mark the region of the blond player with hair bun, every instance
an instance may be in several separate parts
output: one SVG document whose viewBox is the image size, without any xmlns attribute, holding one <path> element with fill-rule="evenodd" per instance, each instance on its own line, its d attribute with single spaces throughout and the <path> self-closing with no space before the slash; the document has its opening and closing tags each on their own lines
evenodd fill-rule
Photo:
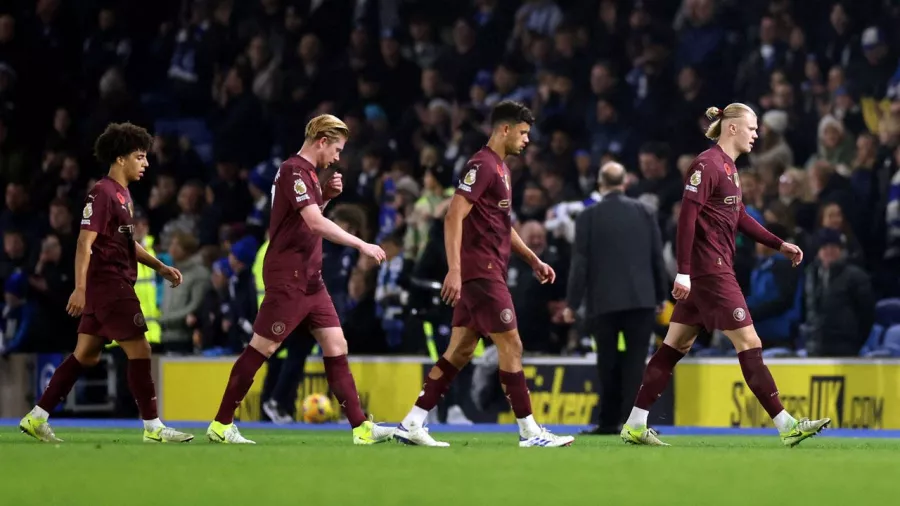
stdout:
<svg viewBox="0 0 900 506">
<path fill-rule="evenodd" d="M 776 384 L 762 357 L 761 343 L 734 272 L 735 239 L 738 232 L 785 255 L 796 267 L 802 262 L 803 252 L 795 245 L 785 242 L 762 226 L 746 212 L 742 199 L 740 179 L 734 160 L 750 152 L 757 137 L 757 115 L 748 105 L 733 102 L 723 109 L 711 107 L 705 111 L 711 122 L 705 136 L 717 144 L 697 156 L 687 171 L 676 240 L 677 272 L 672 293 L 676 301 L 664 342 L 648 363 L 631 413 L 620 435 L 626 443 L 646 445 L 665 445 L 647 425 L 649 409 L 667 386 L 677 363 L 691 348 L 701 328 L 723 331 L 735 347 L 745 381 L 773 421 L 785 446 L 794 446 L 824 429 L 831 421 L 827 418 L 819 420 L 795 419 L 784 408 L 779 398 Z"/>
</svg>

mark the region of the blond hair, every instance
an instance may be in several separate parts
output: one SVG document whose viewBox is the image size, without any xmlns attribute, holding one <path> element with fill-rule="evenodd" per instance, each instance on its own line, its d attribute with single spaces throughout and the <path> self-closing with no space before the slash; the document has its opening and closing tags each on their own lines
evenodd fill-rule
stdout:
<svg viewBox="0 0 900 506">
<path fill-rule="evenodd" d="M 713 122 L 708 128 L 705 135 L 709 140 L 717 141 L 721 135 L 723 119 L 732 119 L 740 117 L 746 114 L 751 114 L 755 115 L 755 112 L 747 105 L 740 103 L 731 103 L 723 109 L 716 107 L 709 107 L 706 111 L 706 117 Z"/>
<path fill-rule="evenodd" d="M 348 139 L 350 134 L 348 126 L 341 119 L 329 114 L 323 114 L 313 118 L 307 123 L 305 131 L 305 138 L 311 141 L 315 141 L 322 138 L 326 138 L 331 142 L 337 141 L 339 138 Z"/>
</svg>

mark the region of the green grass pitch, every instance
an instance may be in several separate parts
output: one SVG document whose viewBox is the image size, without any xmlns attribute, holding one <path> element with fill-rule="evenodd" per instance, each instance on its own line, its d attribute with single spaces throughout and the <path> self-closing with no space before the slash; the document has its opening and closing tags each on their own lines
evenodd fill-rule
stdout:
<svg viewBox="0 0 900 506">
<path fill-rule="evenodd" d="M 671 448 L 629 447 L 614 437 L 579 437 L 571 448 L 518 448 L 514 429 L 508 434 L 436 434 L 453 445 L 449 448 L 404 447 L 393 442 L 364 448 L 352 445 L 349 431 L 246 430 L 244 435 L 257 441 L 257 446 L 210 445 L 200 429 L 194 442 L 175 445 L 144 444 L 136 430 L 96 430 L 61 428 L 56 433 L 66 442 L 60 445 L 40 444 L 9 426 L 0 435 L 0 504 L 13 506 L 98 505 L 134 506 L 203 505 L 412 505 L 584 505 L 716 505 L 813 505 L 896 504 L 900 499 L 900 440 L 814 437 L 793 450 L 782 447 L 777 437 L 664 437 Z"/>
</svg>

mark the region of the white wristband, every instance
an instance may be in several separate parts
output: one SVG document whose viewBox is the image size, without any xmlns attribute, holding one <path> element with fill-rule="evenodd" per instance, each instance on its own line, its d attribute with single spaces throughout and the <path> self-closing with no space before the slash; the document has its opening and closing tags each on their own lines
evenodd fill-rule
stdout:
<svg viewBox="0 0 900 506">
<path fill-rule="evenodd" d="M 683 274 L 677 274 L 674 281 L 676 283 L 681 285 L 688 289 L 692 288 L 689 275 Z"/>
</svg>

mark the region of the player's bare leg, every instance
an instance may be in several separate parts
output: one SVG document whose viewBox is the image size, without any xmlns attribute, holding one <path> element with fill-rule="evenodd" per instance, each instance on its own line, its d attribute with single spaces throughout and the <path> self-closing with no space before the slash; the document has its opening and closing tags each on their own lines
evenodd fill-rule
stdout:
<svg viewBox="0 0 900 506">
<path fill-rule="evenodd" d="M 151 370 L 151 349 L 148 341 L 142 336 L 138 339 L 119 341 L 119 345 L 125 353 L 128 359 L 127 379 L 130 390 L 138 406 L 143 423 L 143 441 L 156 443 L 177 442 L 190 442 L 195 436 L 165 426 L 158 416 L 157 396 Z"/>
<path fill-rule="evenodd" d="M 53 374 L 48 385 L 37 404 L 20 422 L 20 431 L 44 442 L 62 442 L 55 435 L 48 423 L 49 413 L 54 410 L 59 403 L 63 402 L 84 370 L 98 365 L 105 342 L 102 338 L 85 334 L 79 334 L 75 351 L 64 360 Z"/>
<path fill-rule="evenodd" d="M 255 442 L 243 437 L 234 423 L 234 412 L 243 400 L 251 387 L 256 373 L 263 364 L 277 351 L 281 344 L 254 333 L 249 344 L 234 363 L 229 378 L 217 415 L 207 430 L 207 437 L 210 442 L 229 444 L 255 444 Z"/>
<path fill-rule="evenodd" d="M 522 365 L 523 346 L 518 331 L 514 329 L 506 332 L 490 334 L 492 339 L 498 351 L 499 359 L 499 370 L 501 384 L 516 418 L 519 429 L 519 447 L 556 447 L 569 446 L 575 439 L 571 436 L 557 436 L 541 426 L 534 420 L 530 397 Z"/>
<path fill-rule="evenodd" d="M 776 384 L 769 370 L 763 361 L 761 342 L 752 324 L 739 329 L 724 331 L 725 335 L 730 339 L 736 350 L 745 381 L 751 390 L 772 419 L 779 432 L 784 445 L 792 447 L 804 440 L 815 435 L 828 426 L 831 420 L 827 418 L 819 420 L 810 420 L 806 418 L 796 420 L 785 410 L 779 398 Z"/>
<path fill-rule="evenodd" d="M 353 430 L 353 444 L 366 445 L 390 441 L 394 431 L 393 427 L 385 427 L 374 423 L 371 419 L 367 420 L 361 406 L 354 379 L 350 370 L 347 358 L 348 349 L 346 340 L 340 327 L 312 329 L 312 334 L 322 350 L 327 382 L 332 392 L 337 399 Z"/>
<path fill-rule="evenodd" d="M 480 337 L 475 331 L 462 327 L 454 327 L 451 333 L 450 342 L 447 349 L 430 371 L 426 378 L 422 390 L 413 407 L 395 431 L 394 438 L 398 442 L 411 445 L 446 447 L 449 443 L 434 440 L 424 426 L 427 415 L 437 404 L 446 393 L 457 374 L 472 358 Z"/>
<path fill-rule="evenodd" d="M 625 443 L 658 446 L 668 446 L 657 438 L 658 434 L 654 430 L 649 428 L 647 422 L 649 411 L 652 406 L 669 384 L 675 366 L 686 354 L 691 348 L 699 332 L 698 327 L 671 322 L 662 346 L 652 356 L 645 369 L 640 387 L 632 411 L 624 425 L 620 435 Z"/>
</svg>

